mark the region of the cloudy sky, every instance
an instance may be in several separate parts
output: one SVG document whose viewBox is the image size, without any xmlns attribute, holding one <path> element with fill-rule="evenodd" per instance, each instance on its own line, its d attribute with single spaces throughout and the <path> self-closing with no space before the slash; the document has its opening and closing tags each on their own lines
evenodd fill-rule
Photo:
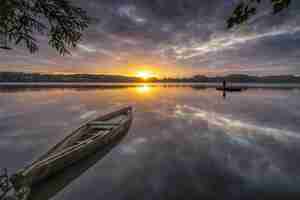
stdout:
<svg viewBox="0 0 300 200">
<path fill-rule="evenodd" d="M 40 51 L 33 55 L 19 48 L 9 52 L 5 51 L 0 51 L 0 71 L 15 71 L 59 73 L 102 73 L 135 75 L 137 71 L 148 70 L 159 76 L 187 76 L 197 74 L 213 75 L 220 74 L 239 73 L 259 75 L 280 74 L 300 74 L 300 2 L 293 0 L 290 9 L 275 17 L 270 14 L 270 9 L 266 4 L 260 12 L 247 25 L 231 30 L 226 30 L 226 20 L 239 0 L 74 0 L 72 1 L 87 10 L 89 15 L 98 19 L 96 23 L 92 24 L 85 33 L 82 41 L 76 49 L 72 50 L 72 56 L 60 56 L 52 49 L 47 46 L 47 39 L 40 36 Z"/>
</svg>

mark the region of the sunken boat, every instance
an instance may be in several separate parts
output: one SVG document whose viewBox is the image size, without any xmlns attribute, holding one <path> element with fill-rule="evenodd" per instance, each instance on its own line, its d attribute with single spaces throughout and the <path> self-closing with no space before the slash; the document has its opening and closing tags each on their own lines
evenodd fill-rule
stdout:
<svg viewBox="0 0 300 200">
<path fill-rule="evenodd" d="M 29 196 L 31 187 L 52 176 L 66 168 L 74 164 L 96 152 L 104 149 L 122 136 L 126 135 L 131 125 L 133 116 L 131 107 L 127 107 L 116 111 L 96 118 L 85 123 L 70 133 L 67 137 L 57 144 L 41 157 L 28 166 L 13 175 L 10 179 L 15 189 L 20 193 L 22 193 L 23 199 L 27 199 L 26 196 Z"/>
</svg>

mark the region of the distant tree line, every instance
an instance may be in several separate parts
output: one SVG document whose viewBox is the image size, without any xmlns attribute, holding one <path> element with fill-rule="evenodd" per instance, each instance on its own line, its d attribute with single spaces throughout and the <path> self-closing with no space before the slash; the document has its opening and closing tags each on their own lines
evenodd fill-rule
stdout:
<svg viewBox="0 0 300 200">
<path fill-rule="evenodd" d="M 138 77 L 133 77 L 113 75 L 103 75 L 81 74 L 74 74 L 68 75 L 60 74 L 62 75 L 52 74 L 26 73 L 15 72 L 0 72 L 0 82 L 22 82 L 20 83 L 29 82 L 85 82 L 87 83 L 92 82 L 123 83 L 142 83 L 146 82 L 161 83 L 167 83 L 171 82 L 180 83 L 196 82 L 211 83 L 218 83 L 224 80 L 234 83 L 300 83 L 300 76 L 289 75 L 269 76 L 257 77 L 259 76 L 252 76 L 240 74 L 236 74 L 224 76 L 220 76 L 210 77 L 201 75 L 197 75 L 192 77 L 180 78 L 151 78 L 147 80 L 142 79 Z"/>
<path fill-rule="evenodd" d="M 11 72 L 0 72 L 0 82 L 139 82 L 143 80 L 141 78 L 112 75 L 101 75 L 81 74 L 72 74 L 68 75 L 62 74 L 47 74 L 33 73 Z"/>
</svg>

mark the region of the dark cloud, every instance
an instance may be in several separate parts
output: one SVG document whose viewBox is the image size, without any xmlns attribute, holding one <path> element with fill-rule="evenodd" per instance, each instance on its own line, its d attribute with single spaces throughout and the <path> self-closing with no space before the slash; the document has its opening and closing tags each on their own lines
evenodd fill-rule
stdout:
<svg viewBox="0 0 300 200">
<path fill-rule="evenodd" d="M 6 53 L 1 55 L 1 70 L 20 70 L 25 64 L 28 70 L 41 71 L 86 71 L 95 72 L 95 66 L 101 73 L 101 68 L 116 73 L 115 66 L 127 66 L 129 62 L 141 65 L 153 65 L 160 66 L 162 72 L 165 65 L 172 66 L 181 74 L 192 71 L 186 69 L 192 69 L 193 73 L 198 73 L 206 69 L 213 69 L 216 73 L 220 71 L 232 72 L 245 71 L 249 68 L 249 73 L 300 73 L 295 67 L 298 63 L 300 28 L 300 3 L 293 1 L 290 9 L 277 16 L 271 16 L 266 4 L 248 24 L 233 30 L 226 30 L 226 19 L 230 14 L 237 0 L 214 0 L 206 1 L 184 0 L 86 0 L 74 1 L 73 2 L 86 9 L 91 16 L 97 19 L 89 28 L 77 50 L 73 51 L 73 57 L 60 58 L 55 52 L 47 47 L 46 41 L 41 42 L 41 50 L 37 55 L 31 56 L 21 50 Z M 281 71 L 272 70 L 277 68 Z"/>
</svg>

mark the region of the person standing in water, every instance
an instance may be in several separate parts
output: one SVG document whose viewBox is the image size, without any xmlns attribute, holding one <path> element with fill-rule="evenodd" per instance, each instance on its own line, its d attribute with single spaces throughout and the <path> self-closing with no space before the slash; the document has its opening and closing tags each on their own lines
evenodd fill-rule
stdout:
<svg viewBox="0 0 300 200">
<path fill-rule="evenodd" d="M 226 99 L 226 80 L 223 80 L 223 98 Z"/>
</svg>

